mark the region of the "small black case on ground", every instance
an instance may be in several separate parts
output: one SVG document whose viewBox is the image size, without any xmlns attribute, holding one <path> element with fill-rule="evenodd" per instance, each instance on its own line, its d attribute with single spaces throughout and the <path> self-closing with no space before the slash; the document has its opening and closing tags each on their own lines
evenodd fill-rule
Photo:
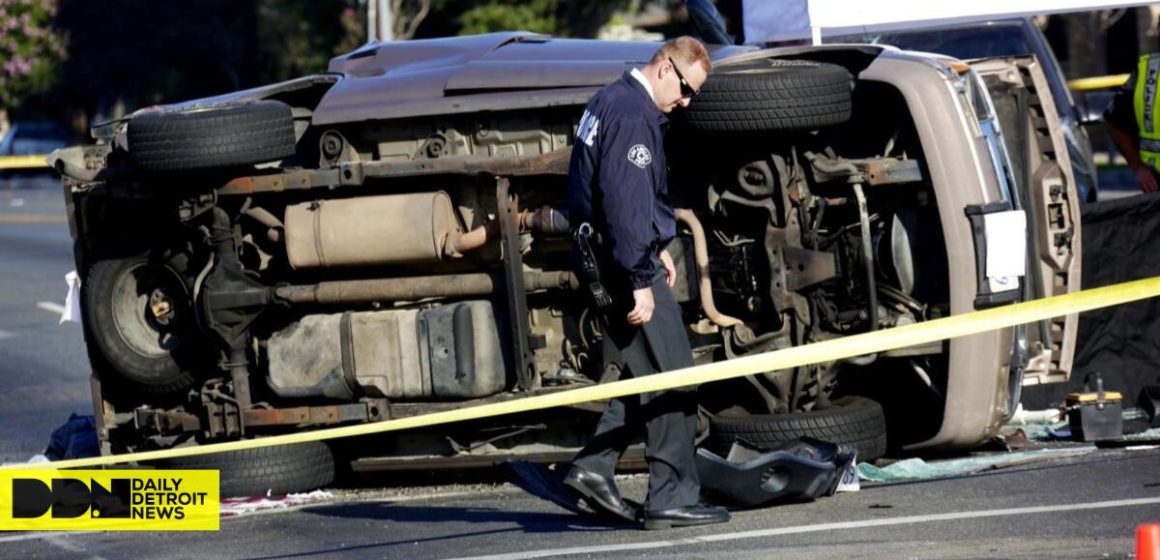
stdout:
<svg viewBox="0 0 1160 560">
<path fill-rule="evenodd" d="M 1122 395 L 1113 391 L 1104 391 L 1102 379 L 1097 372 L 1085 378 L 1085 392 L 1069 394 L 1065 400 L 1069 426 L 1074 441 L 1096 441 L 1122 438 L 1124 433 Z M 1094 376 L 1096 380 L 1097 387 L 1095 392 L 1089 392 L 1087 381 Z"/>
</svg>

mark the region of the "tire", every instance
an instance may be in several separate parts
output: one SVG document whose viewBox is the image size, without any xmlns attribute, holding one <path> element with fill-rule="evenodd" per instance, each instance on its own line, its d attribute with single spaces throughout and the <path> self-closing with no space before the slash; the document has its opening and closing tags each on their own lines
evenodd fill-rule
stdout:
<svg viewBox="0 0 1160 560">
<path fill-rule="evenodd" d="M 815 129 L 848 121 L 851 115 L 853 78 L 846 69 L 838 65 L 807 61 L 779 60 L 762 60 L 751 63 L 721 66 L 712 72 L 698 95 L 685 111 L 685 118 L 690 127 L 701 132 L 765 132 Z"/>
<path fill-rule="evenodd" d="M 221 453 L 168 459 L 153 462 L 158 467 L 174 469 L 211 469 L 220 471 L 220 490 L 222 498 L 233 497 L 260 496 L 312 491 L 330 484 L 335 480 L 335 458 L 330 448 L 325 442 L 308 442 L 299 444 L 281 445 Z"/>
<path fill-rule="evenodd" d="M 169 394 L 193 387 L 195 376 L 191 370 L 205 352 L 205 344 L 197 332 L 189 295 L 180 274 L 168 264 L 151 258 L 148 252 L 131 257 L 100 260 L 91 267 L 83 286 L 83 306 L 90 336 L 105 360 L 121 377 L 150 394 Z M 153 309 L 167 305 L 173 313 L 159 320 Z"/>
<path fill-rule="evenodd" d="M 885 454 L 887 447 L 885 415 L 880 403 L 863 397 L 849 396 L 832 400 L 832 407 L 821 410 L 773 415 L 753 415 L 741 418 L 714 417 L 711 421 L 710 440 L 712 446 L 725 451 L 735 440 L 740 439 L 762 448 L 771 448 L 806 436 L 854 448 L 860 461 L 871 461 Z"/>
<path fill-rule="evenodd" d="M 135 116 L 128 124 L 127 135 L 130 157 L 137 166 L 148 171 L 159 172 L 189 171 L 249 165 L 279 160 L 295 153 L 295 136 L 291 108 L 284 103 L 266 100 L 247 104 L 222 106 L 194 110 L 146 112 Z"/>
</svg>

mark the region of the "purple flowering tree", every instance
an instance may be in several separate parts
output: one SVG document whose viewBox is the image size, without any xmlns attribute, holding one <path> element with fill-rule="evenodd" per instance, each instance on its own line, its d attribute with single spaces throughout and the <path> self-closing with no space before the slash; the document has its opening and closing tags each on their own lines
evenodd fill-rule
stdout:
<svg viewBox="0 0 1160 560">
<path fill-rule="evenodd" d="M 18 107 L 28 95 L 47 91 L 53 84 L 61 61 L 65 54 L 64 40 L 53 25 L 57 7 L 56 0 L 0 0 L 0 135 L 8 128 L 7 111 Z"/>
</svg>

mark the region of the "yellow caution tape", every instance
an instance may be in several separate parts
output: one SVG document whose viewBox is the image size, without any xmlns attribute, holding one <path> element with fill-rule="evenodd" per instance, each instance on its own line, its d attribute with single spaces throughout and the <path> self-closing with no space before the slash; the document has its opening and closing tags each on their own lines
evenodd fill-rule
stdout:
<svg viewBox="0 0 1160 560">
<path fill-rule="evenodd" d="M 1065 402 L 1070 405 L 1080 403 L 1093 403 L 1102 400 L 1110 402 L 1122 401 L 1123 397 L 1121 393 L 1113 391 L 1108 391 L 1103 393 L 1102 397 L 1097 393 L 1072 393 L 1066 396 Z"/>
<path fill-rule="evenodd" d="M 1069 89 L 1079 91 L 1104 89 L 1118 87 L 1125 83 L 1129 79 L 1129 74 L 1112 75 L 1074 79 L 1067 82 Z"/>
<path fill-rule="evenodd" d="M 46 168 L 50 167 L 47 160 L 48 155 L 26 155 L 22 156 L 0 156 L 0 169 L 23 169 Z"/>
<path fill-rule="evenodd" d="M 0 214 L 0 223 L 67 223 L 67 217 L 62 215 L 52 214 Z"/>
<path fill-rule="evenodd" d="M 856 335 L 642 377 L 537 396 L 361 425 L 333 428 L 247 440 L 145 452 L 33 464 L 6 465 L 0 469 L 75 468 L 182 457 L 411 429 L 472 420 L 696 385 L 768 371 L 787 369 L 820 362 L 831 361 L 944 340 L 1130 302 L 1160 296 L 1160 276 L 1147 279 L 1098 288 L 873 332 Z"/>
</svg>

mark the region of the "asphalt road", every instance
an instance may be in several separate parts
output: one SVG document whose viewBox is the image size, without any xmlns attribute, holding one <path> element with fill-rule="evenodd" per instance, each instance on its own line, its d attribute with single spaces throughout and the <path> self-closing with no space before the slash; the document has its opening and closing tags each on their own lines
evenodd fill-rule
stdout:
<svg viewBox="0 0 1160 560">
<path fill-rule="evenodd" d="M 926 482 L 874 486 L 812 502 L 737 512 L 729 524 L 655 532 L 630 527 L 605 525 L 575 516 L 505 484 L 463 487 L 368 491 L 339 490 L 331 500 L 293 509 L 224 518 L 219 532 L 121 533 L 104 532 L 0 535 L 0 549 L 4 557 L 70 559 L 115 558 L 165 559 L 396 558 L 411 560 L 458 558 L 517 560 L 527 558 L 649 558 L 952 559 L 967 558 L 1060 559 L 1133 557 L 1135 526 L 1160 520 L 1160 450 L 1095 450 L 1083 456 L 1006 469 L 980 475 Z M 644 490 L 643 476 L 620 481 L 626 493 L 640 497 Z"/>
<path fill-rule="evenodd" d="M 65 275 L 73 269 L 70 237 L 64 215 L 63 195 L 58 188 L 0 189 L 0 462 L 23 462 L 44 450 L 52 430 L 66 421 L 71 413 L 93 414 L 88 380 L 89 372 L 80 326 L 74 323 L 58 324 L 67 291 Z"/>
</svg>

